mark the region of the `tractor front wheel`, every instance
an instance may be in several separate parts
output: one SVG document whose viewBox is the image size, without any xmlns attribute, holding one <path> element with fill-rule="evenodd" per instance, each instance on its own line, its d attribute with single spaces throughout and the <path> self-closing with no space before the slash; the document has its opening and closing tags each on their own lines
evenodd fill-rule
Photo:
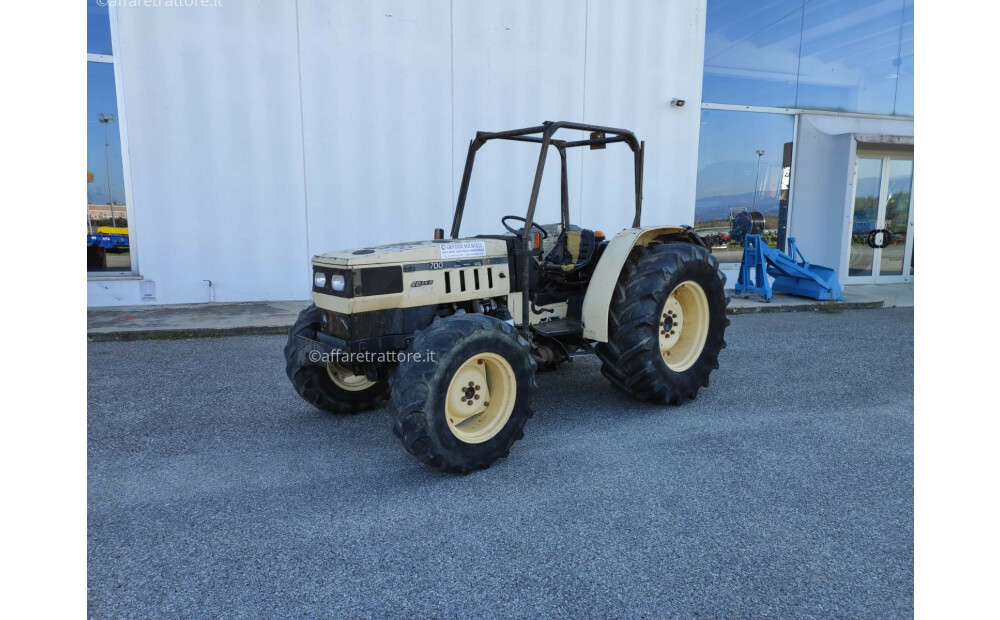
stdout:
<svg viewBox="0 0 1000 620">
<path fill-rule="evenodd" d="M 320 325 L 320 310 L 313 304 L 300 313 L 295 325 L 290 329 L 284 352 L 286 361 L 286 373 L 298 394 L 305 400 L 319 409 L 338 414 L 354 414 L 378 408 L 389 399 L 389 380 L 372 381 L 364 375 L 357 375 L 332 360 L 324 364 L 311 363 L 302 353 L 307 344 L 299 336 L 315 341 Z"/>
<path fill-rule="evenodd" d="M 397 371 L 391 379 L 394 431 L 409 452 L 423 462 L 452 472 L 463 473 L 487 467 L 497 459 L 507 456 L 514 442 L 522 438 L 524 426 L 533 413 L 531 406 L 537 366 L 531 355 L 529 344 L 506 322 L 485 315 L 460 313 L 436 320 L 427 328 L 418 332 Z"/>
</svg>

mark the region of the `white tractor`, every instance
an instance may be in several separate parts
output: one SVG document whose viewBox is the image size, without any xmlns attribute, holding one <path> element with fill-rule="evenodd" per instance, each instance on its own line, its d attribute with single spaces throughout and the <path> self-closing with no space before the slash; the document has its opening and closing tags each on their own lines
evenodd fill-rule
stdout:
<svg viewBox="0 0 1000 620">
<path fill-rule="evenodd" d="M 485 467 L 509 453 L 531 415 L 536 372 L 586 353 L 596 353 L 602 362 L 602 373 L 618 391 L 642 401 L 674 406 L 695 398 L 717 365 L 727 326 L 725 280 L 717 261 L 690 227 L 682 225 L 640 226 L 644 145 L 630 131 L 570 122 L 546 122 L 537 127 L 501 132 L 478 132 L 470 145 L 449 239 L 437 228 L 434 239 L 321 254 L 313 257 L 313 305 L 304 310 L 290 332 L 285 350 L 287 373 L 298 394 L 316 407 L 333 413 L 352 414 L 377 408 L 390 399 L 394 430 L 408 451 L 425 463 L 462 473 Z M 633 151 L 635 166 L 635 214 L 632 226 L 607 239 L 603 233 L 570 224 L 567 190 L 566 151 L 578 147 L 601 148 L 620 141 Z M 505 216 L 501 221 L 507 234 L 459 236 L 476 151 L 493 139 L 535 143 L 542 147 L 526 216 Z M 561 158 L 561 222 L 542 226 L 533 220 L 548 148 L 556 148 Z M 569 141 L 552 137 L 560 130 L 589 131 L 589 138 Z"/>
</svg>

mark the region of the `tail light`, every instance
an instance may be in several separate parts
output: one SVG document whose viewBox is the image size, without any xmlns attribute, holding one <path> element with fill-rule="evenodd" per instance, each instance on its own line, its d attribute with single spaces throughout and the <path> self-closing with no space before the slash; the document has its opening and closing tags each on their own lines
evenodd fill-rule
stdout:
<svg viewBox="0 0 1000 620">
<path fill-rule="evenodd" d="M 539 250 L 541 247 L 541 234 L 538 232 L 532 232 L 532 246 L 534 250 Z"/>
</svg>

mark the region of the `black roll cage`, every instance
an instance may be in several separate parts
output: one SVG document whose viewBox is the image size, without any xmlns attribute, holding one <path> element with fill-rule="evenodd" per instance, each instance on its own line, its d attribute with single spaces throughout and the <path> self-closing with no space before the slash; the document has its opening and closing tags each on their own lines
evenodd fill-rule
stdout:
<svg viewBox="0 0 1000 620">
<path fill-rule="evenodd" d="M 458 239 L 476 153 L 487 141 L 499 139 L 540 144 L 541 148 L 522 235 L 525 245 L 529 237 L 541 183 L 548 147 L 553 146 L 558 150 L 561 162 L 561 224 L 565 231 L 569 225 L 568 187 L 566 149 L 577 147 L 588 146 L 592 149 L 604 149 L 607 144 L 625 142 L 634 153 L 635 177 L 635 214 L 632 227 L 640 227 L 644 155 L 644 141 L 639 141 L 631 131 L 608 127 L 565 121 L 545 121 L 539 126 L 500 132 L 477 132 L 476 136 L 470 143 L 455 211 L 451 234 L 452 239 Z M 580 130 L 592 132 L 589 139 L 570 141 L 554 139 L 553 135 L 560 129 Z"/>
<path fill-rule="evenodd" d="M 517 261 L 520 273 L 521 311 L 522 322 L 519 328 L 526 337 L 530 337 L 529 300 L 529 267 L 532 254 L 540 252 L 532 249 L 528 241 L 530 235 L 548 149 L 552 145 L 558 150 L 561 162 L 561 222 L 564 232 L 569 227 L 569 215 L 566 148 L 588 146 L 592 149 L 605 149 L 607 144 L 625 142 L 633 152 L 635 171 L 635 212 L 632 227 L 640 227 L 644 155 L 644 142 L 638 141 L 634 134 L 628 130 L 566 121 L 545 121 L 539 126 L 500 132 L 477 132 L 476 136 L 470 143 L 455 211 L 451 234 L 452 239 L 458 238 L 476 153 L 487 141 L 499 139 L 540 144 L 541 148 L 522 234 L 520 247 L 514 251 L 521 260 Z M 590 139 L 570 141 L 554 139 L 553 135 L 560 129 L 590 131 Z"/>
</svg>

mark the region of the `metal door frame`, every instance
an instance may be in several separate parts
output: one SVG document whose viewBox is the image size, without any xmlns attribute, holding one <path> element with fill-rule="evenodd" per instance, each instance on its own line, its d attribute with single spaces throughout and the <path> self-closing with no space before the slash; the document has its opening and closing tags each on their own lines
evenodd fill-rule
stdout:
<svg viewBox="0 0 1000 620">
<path fill-rule="evenodd" d="M 881 158 L 882 164 L 876 226 L 884 228 L 888 194 L 890 160 L 915 161 L 913 152 L 860 150 L 855 154 L 854 171 L 854 191 L 850 205 L 851 220 L 848 230 L 848 270 L 845 280 L 847 284 L 881 284 L 910 282 L 914 279 L 906 267 L 912 261 L 913 249 L 915 165 L 911 177 L 911 188 L 906 237 L 904 249 L 902 274 L 896 275 L 880 275 L 882 250 L 878 248 L 873 250 L 871 275 L 861 276 L 849 276 L 854 219 L 857 187 L 858 163 L 860 159 L 870 159 Z"/>
</svg>

